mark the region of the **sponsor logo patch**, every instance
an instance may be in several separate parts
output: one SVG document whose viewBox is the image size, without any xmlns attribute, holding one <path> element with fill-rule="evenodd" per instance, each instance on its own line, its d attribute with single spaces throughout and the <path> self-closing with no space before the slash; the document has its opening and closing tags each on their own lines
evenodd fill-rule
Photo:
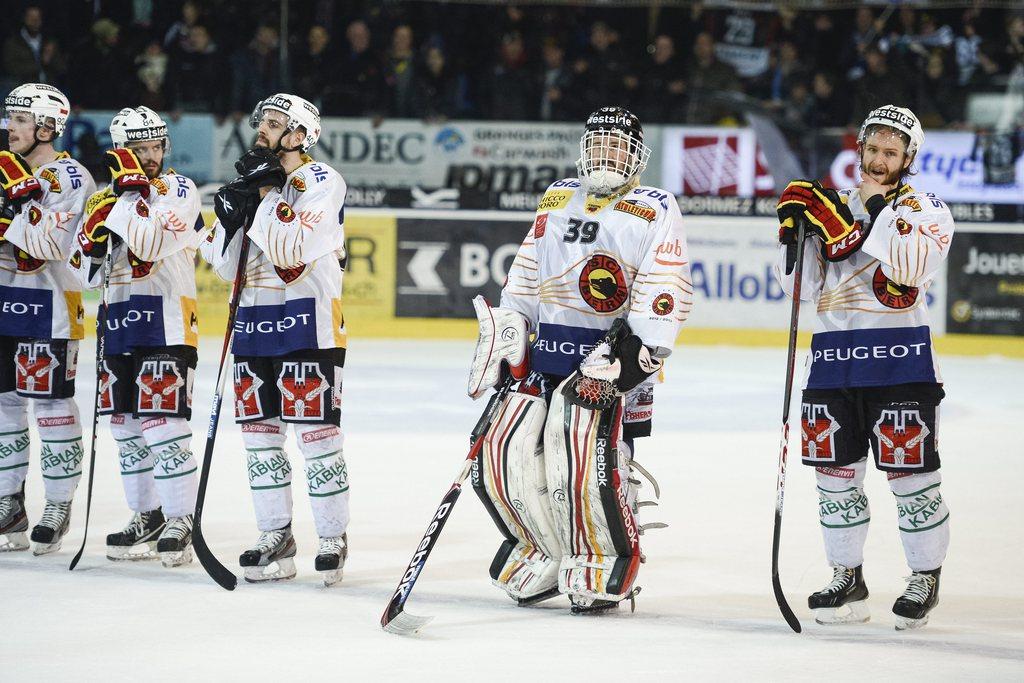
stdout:
<svg viewBox="0 0 1024 683">
<path fill-rule="evenodd" d="M 650 222 L 656 218 L 657 214 L 655 209 L 640 201 L 631 199 L 618 201 L 613 207 L 615 211 L 624 212 L 631 215 L 636 216 Z"/>
<path fill-rule="evenodd" d="M 563 208 L 568 204 L 574 193 L 572 190 L 549 190 L 544 195 L 538 205 L 537 212 L 543 212 Z"/>
<path fill-rule="evenodd" d="M 39 177 L 45 180 L 50 184 L 50 193 L 58 194 L 62 192 L 62 188 L 60 183 L 58 174 L 51 169 L 47 168 L 40 171 Z"/>
<path fill-rule="evenodd" d="M 166 195 L 169 189 L 167 183 L 163 179 L 159 178 L 154 179 L 150 180 L 150 185 L 155 188 L 159 195 Z"/>
<path fill-rule="evenodd" d="M 548 213 L 544 213 L 537 215 L 534 225 L 534 240 L 541 238 L 545 233 L 548 217 Z"/>
<path fill-rule="evenodd" d="M 294 176 L 290 181 L 290 185 L 297 191 L 301 193 L 306 191 L 307 187 L 305 182 L 301 176 Z"/>
<path fill-rule="evenodd" d="M 622 266 L 612 257 L 604 254 L 594 254 L 582 270 L 578 283 L 580 293 L 582 297 L 591 308 L 602 313 L 610 313 L 620 308 L 627 301 L 628 293 Z"/>
<path fill-rule="evenodd" d="M 898 206 L 905 206 L 910 207 L 912 211 L 916 212 L 920 212 L 922 209 L 920 202 L 916 198 L 912 197 L 907 197 L 900 201 Z"/>
</svg>

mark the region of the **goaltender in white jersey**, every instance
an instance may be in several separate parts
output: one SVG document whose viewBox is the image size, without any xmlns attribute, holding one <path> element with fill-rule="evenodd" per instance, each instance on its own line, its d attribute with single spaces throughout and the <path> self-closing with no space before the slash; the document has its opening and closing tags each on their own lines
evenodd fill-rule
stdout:
<svg viewBox="0 0 1024 683">
<path fill-rule="evenodd" d="M 633 438 L 649 435 L 654 384 L 693 303 L 685 234 L 677 201 L 669 192 L 639 184 L 649 153 L 638 118 L 622 108 L 606 107 L 589 116 L 581 142 L 578 178 L 554 182 L 542 197 L 534 222 L 512 265 L 497 308 L 490 308 L 479 296 L 475 302 L 481 335 L 470 376 L 469 394 L 478 398 L 509 375 L 520 381 L 506 399 L 488 433 L 472 474 L 474 487 L 505 538 L 491 566 L 491 579 L 522 605 L 566 593 L 575 613 L 607 608 L 635 595 L 634 581 L 641 561 L 633 453 Z"/>
</svg>

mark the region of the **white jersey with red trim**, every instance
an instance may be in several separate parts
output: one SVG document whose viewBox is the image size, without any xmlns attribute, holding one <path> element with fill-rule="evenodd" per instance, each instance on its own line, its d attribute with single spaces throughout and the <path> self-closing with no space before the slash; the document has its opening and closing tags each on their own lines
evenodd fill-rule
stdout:
<svg viewBox="0 0 1024 683">
<path fill-rule="evenodd" d="M 955 226 L 948 207 L 932 193 L 917 192 L 905 185 L 897 197 L 891 193 L 859 249 L 843 261 L 829 262 L 822 257 L 817 239 L 806 242 L 800 299 L 817 303 L 817 314 L 803 387 L 812 389 L 888 385 L 916 382 L 942 382 L 933 350 L 925 294 L 949 252 Z M 868 225 L 871 220 L 856 188 L 840 191 L 859 224 Z M 792 296 L 793 274 L 784 274 L 786 248 L 782 246 L 775 271 L 785 291 Z"/>
<path fill-rule="evenodd" d="M 127 353 L 138 347 L 162 347 L 174 345 L 198 346 L 198 321 L 196 309 L 195 254 L 202 237 L 199 231 L 203 228 L 200 195 L 192 180 L 171 170 L 150 181 L 151 188 L 147 199 L 135 191 L 124 193 L 118 198 L 105 222 L 108 229 L 119 238 L 112 241 L 110 283 L 106 294 L 108 306 L 104 342 L 107 355 Z M 84 281 L 91 274 L 90 287 L 100 286 L 103 268 L 92 267 L 89 260 L 76 253 L 70 264 Z"/>
<path fill-rule="evenodd" d="M 344 204 L 347 188 L 342 176 L 327 165 L 304 157 L 305 163 L 289 174 L 282 190 L 272 189 L 261 201 L 247 234 L 252 243 L 245 268 L 245 286 L 242 292 L 235 325 L 233 347 L 235 354 L 253 356 L 279 356 L 294 351 L 308 349 L 345 348 L 346 340 L 341 298 L 343 269 L 340 260 L 344 255 Z M 238 233 L 224 250 L 225 232 L 218 221 L 200 248 L 204 257 L 224 280 L 234 280 L 242 240 Z"/>
<path fill-rule="evenodd" d="M 41 199 L 26 202 L 5 233 L 6 244 L 0 243 L 0 334 L 48 339 L 80 339 L 84 337 L 84 310 L 81 297 L 82 286 L 65 266 L 75 247 L 75 235 L 82 220 L 87 199 L 95 190 L 95 184 L 89 172 L 78 162 L 62 151 L 54 161 L 43 164 L 34 171 L 43 189 Z"/>
<path fill-rule="evenodd" d="M 603 337 L 615 318 L 625 316 L 631 328 L 647 346 L 671 350 L 692 306 L 692 288 L 686 242 L 679 205 L 673 195 L 655 187 L 637 186 L 605 199 L 587 195 L 575 178 L 554 182 L 543 195 L 533 224 L 511 267 L 501 297 L 501 306 L 517 310 L 527 317 L 536 336 L 531 352 L 531 370 L 565 377 L 573 372 L 588 351 Z"/>
</svg>

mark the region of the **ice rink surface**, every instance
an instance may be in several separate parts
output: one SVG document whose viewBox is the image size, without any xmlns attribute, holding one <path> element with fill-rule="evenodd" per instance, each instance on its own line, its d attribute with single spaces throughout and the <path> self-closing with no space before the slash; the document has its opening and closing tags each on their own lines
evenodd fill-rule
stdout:
<svg viewBox="0 0 1024 683">
<path fill-rule="evenodd" d="M 86 555 L 73 574 L 66 569 L 81 539 L 85 508 L 85 479 L 75 503 L 71 531 L 60 553 L 37 558 L 27 552 L 0 554 L 0 679 L 5 681 L 84 680 L 520 680 L 783 679 L 878 680 L 1024 680 L 1024 536 L 1021 520 L 1024 503 L 1024 362 L 993 358 L 943 357 L 947 394 L 939 427 L 945 495 L 952 513 L 952 544 L 942 573 L 941 602 L 922 631 L 896 633 L 890 608 L 908 574 L 898 537 L 895 504 L 881 473 L 869 473 L 867 487 L 874 515 L 864 562 L 873 619 L 863 626 L 816 626 L 805 597 L 830 579 L 821 545 L 812 472 L 791 458 L 783 530 L 782 583 L 805 631 L 793 634 L 779 615 L 770 588 L 770 549 L 785 350 L 680 346 L 656 395 L 655 435 L 638 443 L 637 459 L 657 477 L 662 489 L 661 507 L 645 509 L 640 522 L 665 521 L 671 526 L 646 533 L 637 609 L 596 616 L 571 616 L 564 598 L 520 609 L 488 582 L 487 569 L 500 538 L 468 485 L 407 606 L 409 612 L 437 617 L 418 637 L 402 638 L 381 632 L 379 617 L 436 506 L 460 467 L 470 431 L 482 407 L 464 394 L 470 342 L 353 341 L 346 368 L 343 422 L 352 495 L 351 551 L 343 583 L 325 590 L 312 567 L 316 541 L 301 475 L 296 476 L 295 515 L 298 577 L 290 582 L 220 590 L 197 564 L 169 571 L 157 563 L 113 563 L 104 558 L 104 535 L 121 528 L 129 516 L 120 485 L 114 446 L 105 424 L 100 433 L 93 513 Z M 222 422 L 203 522 L 214 554 L 238 573 L 237 557 L 256 537 L 239 429 L 228 418 Z M 202 452 L 220 342 L 206 339 L 195 391 L 194 450 Z M 79 387 L 84 421 L 91 419 L 92 350 L 83 347 Z M 35 443 L 27 491 L 30 523 L 37 521 L 43 504 Z M 293 466 L 302 466 L 292 445 Z"/>
</svg>

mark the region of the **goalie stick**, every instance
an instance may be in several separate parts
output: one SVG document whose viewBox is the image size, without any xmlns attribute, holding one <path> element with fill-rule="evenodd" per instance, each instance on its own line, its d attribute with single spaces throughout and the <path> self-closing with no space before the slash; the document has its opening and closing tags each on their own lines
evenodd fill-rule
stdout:
<svg viewBox="0 0 1024 683">
<path fill-rule="evenodd" d="M 482 438 L 489 428 L 514 381 L 510 376 L 492 396 L 471 434 L 471 446 L 457 477 L 437 508 L 393 596 L 381 618 L 381 626 L 387 632 L 400 635 L 413 635 L 434 618 L 417 616 L 404 611 L 404 606 L 461 492 L 463 484 L 469 475 L 473 462 L 482 448 L 483 442 Z"/>
<path fill-rule="evenodd" d="M 228 311 L 228 319 L 216 383 L 216 389 L 210 417 L 203 462 L 199 481 L 193 525 L 193 546 L 200 563 L 211 578 L 219 585 L 227 590 L 234 590 L 237 584 L 237 577 L 215 557 L 206 542 L 201 525 L 202 515 L 219 421 L 224 385 L 226 363 L 230 355 L 234 334 L 234 325 L 244 280 L 250 242 L 243 229 L 241 248 Z"/>
<path fill-rule="evenodd" d="M 772 581 L 774 593 L 778 606 L 788 625 L 798 634 L 802 631 L 801 625 L 788 603 L 782 590 L 779 574 L 779 557 L 789 432 L 789 415 L 791 399 L 792 380 L 794 375 L 802 277 L 804 248 L 804 239 L 806 230 L 805 219 L 801 218 L 798 222 L 795 249 L 795 264 L 792 258 L 794 249 L 787 251 L 786 272 L 794 272 L 786 374 L 777 482 L 772 551 Z"/>
</svg>

